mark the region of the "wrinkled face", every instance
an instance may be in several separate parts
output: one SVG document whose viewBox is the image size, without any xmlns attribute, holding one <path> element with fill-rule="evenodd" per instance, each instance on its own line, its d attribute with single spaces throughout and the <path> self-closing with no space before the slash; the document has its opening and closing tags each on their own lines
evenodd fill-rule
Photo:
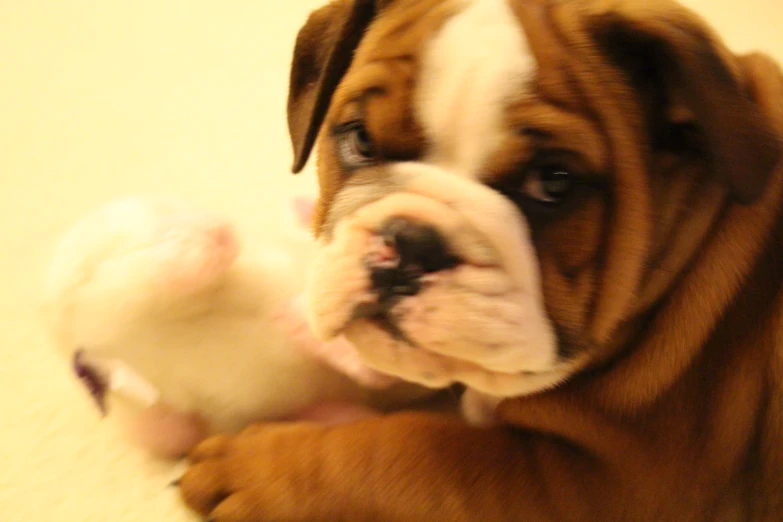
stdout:
<svg viewBox="0 0 783 522">
<path fill-rule="evenodd" d="M 695 154 L 682 161 L 678 150 L 650 150 L 644 111 L 646 99 L 579 40 L 581 32 L 564 30 L 577 10 L 556 13 L 532 3 L 501 0 L 401 0 L 393 3 L 366 31 L 350 67 L 335 92 L 319 138 L 320 214 L 317 218 L 320 248 L 311 271 L 308 289 L 311 320 L 318 334 L 327 338 L 343 333 L 356 344 L 368 366 L 432 388 L 460 382 L 475 390 L 498 397 L 518 396 L 553 386 L 603 355 L 619 340 L 618 328 L 658 298 L 689 260 L 724 201 L 724 186 L 698 179 L 705 165 Z M 685 237 L 676 232 L 695 215 Z"/>
</svg>

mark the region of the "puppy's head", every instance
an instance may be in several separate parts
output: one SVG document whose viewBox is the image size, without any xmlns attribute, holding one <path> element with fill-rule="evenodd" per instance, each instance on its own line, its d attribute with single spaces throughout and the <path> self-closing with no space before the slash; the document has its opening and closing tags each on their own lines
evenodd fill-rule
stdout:
<svg viewBox="0 0 783 522">
<path fill-rule="evenodd" d="M 517 396 L 553 386 L 579 371 L 616 353 L 634 331 L 629 325 L 656 305 L 678 280 L 726 204 L 757 200 L 780 155 L 780 138 L 766 114 L 759 75 L 773 73 L 773 67 L 754 67 L 729 53 L 696 16 L 669 2 L 630 2 L 514 0 L 337 0 L 313 14 L 298 36 L 291 77 L 289 124 L 296 157 L 294 171 L 301 170 L 316 142 L 321 193 L 314 221 L 320 245 L 308 285 L 312 324 L 324 339 L 345 333 L 373 368 L 426 386 L 441 387 L 456 382 L 497 397 Z"/>
</svg>

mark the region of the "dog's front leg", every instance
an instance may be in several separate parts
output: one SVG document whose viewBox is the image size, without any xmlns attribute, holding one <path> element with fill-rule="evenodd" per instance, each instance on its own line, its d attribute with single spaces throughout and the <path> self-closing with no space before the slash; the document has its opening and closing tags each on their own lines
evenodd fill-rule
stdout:
<svg viewBox="0 0 783 522">
<path fill-rule="evenodd" d="M 550 451 L 559 451 L 551 440 L 542 445 L 531 436 L 502 429 L 478 429 L 469 427 L 456 419 L 421 413 L 406 413 L 370 419 L 353 424 L 330 427 L 307 423 L 257 425 L 236 436 L 221 436 L 208 440 L 194 451 L 191 467 L 179 482 L 183 497 L 192 509 L 217 522 L 294 521 L 444 521 L 487 522 L 513 520 L 548 521 L 559 519 L 550 502 L 554 501 L 541 469 Z"/>
</svg>

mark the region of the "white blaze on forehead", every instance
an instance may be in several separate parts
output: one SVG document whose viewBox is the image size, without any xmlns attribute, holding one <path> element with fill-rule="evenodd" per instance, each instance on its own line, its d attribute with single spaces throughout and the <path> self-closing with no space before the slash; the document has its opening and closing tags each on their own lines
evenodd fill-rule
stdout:
<svg viewBox="0 0 783 522">
<path fill-rule="evenodd" d="M 463 0 L 465 8 L 448 20 L 440 31 L 428 45 L 423 55 L 416 95 L 417 116 L 431 145 L 427 160 L 455 170 L 466 176 L 477 177 L 478 171 L 498 146 L 504 126 L 504 112 L 512 96 L 518 96 L 525 83 L 534 73 L 536 65 L 523 30 L 506 0 Z"/>
</svg>

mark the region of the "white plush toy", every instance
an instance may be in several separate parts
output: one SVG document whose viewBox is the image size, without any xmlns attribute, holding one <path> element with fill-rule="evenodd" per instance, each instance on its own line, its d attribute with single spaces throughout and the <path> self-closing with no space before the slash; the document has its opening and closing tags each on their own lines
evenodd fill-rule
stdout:
<svg viewBox="0 0 783 522">
<path fill-rule="evenodd" d="M 205 436 L 218 431 L 237 431 L 255 420 L 304 419 L 337 422 L 404 405 L 432 392 L 391 380 L 362 366 L 351 346 L 342 339 L 324 346 L 311 335 L 298 303 L 314 241 L 300 226 L 277 224 L 278 235 L 259 238 L 255 249 L 242 251 L 235 233 L 227 220 L 174 201 L 141 198 L 116 201 L 87 216 L 66 235 L 56 251 L 47 276 L 45 310 L 56 343 L 72 360 L 74 370 L 105 414 L 108 397 L 132 406 L 129 429 L 135 441 L 159 457 L 180 457 Z M 307 221 L 308 203 L 300 199 L 296 204 L 301 220 Z"/>
</svg>

